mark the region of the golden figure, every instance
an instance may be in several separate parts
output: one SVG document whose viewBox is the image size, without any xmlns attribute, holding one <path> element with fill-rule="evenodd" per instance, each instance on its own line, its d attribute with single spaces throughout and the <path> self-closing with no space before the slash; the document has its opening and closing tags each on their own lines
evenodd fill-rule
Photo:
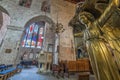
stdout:
<svg viewBox="0 0 120 80">
<path fill-rule="evenodd" d="M 112 0 L 111 2 L 110 0 L 108 7 L 104 9 L 99 9 L 102 13 L 96 20 L 96 18 L 94 14 L 87 10 L 80 11 L 78 15 L 77 15 L 78 19 L 76 19 L 74 19 L 78 21 L 79 18 L 79 20 L 80 22 L 85 25 L 86 28 L 83 33 L 84 33 L 84 38 L 90 58 L 93 70 L 94 74 L 95 72 L 96 80 L 120 80 L 120 72 L 119 74 L 120 68 L 120 9 L 118 8 L 119 4 L 119 0 Z M 97 0 L 91 0 L 91 1 L 95 2 Z M 95 6 L 97 10 L 99 8 Z M 80 27 L 82 26 L 80 25 L 79 25 Z"/>
<path fill-rule="evenodd" d="M 95 19 L 93 15 L 91 13 L 83 11 L 79 13 L 79 18 L 82 24 L 83 23 L 86 27 L 86 28 L 84 32 L 84 37 L 88 52 L 91 60 L 91 65 L 92 63 L 93 70 L 96 76 L 96 79 L 99 80 L 120 80 L 120 76 L 119 72 L 120 66 L 119 67 L 120 63 L 120 33 L 119 24 L 116 28 L 112 29 L 111 28 L 110 24 L 106 22 L 111 16 L 114 12 L 114 11 L 118 9 L 117 7 L 118 5 L 118 1 L 120 0 L 115 0 L 113 1 L 112 1 L 100 17 L 96 20 Z M 116 58 L 117 60 L 113 60 Z M 113 49 L 114 51 L 111 50 Z M 116 61 L 116 63 L 114 62 Z"/>
<path fill-rule="evenodd" d="M 102 12 L 103 13 L 99 19 L 98 21 L 100 25 L 101 30 L 104 32 L 103 36 L 106 43 L 112 53 L 112 54 L 114 57 L 115 63 L 116 63 L 119 70 L 120 72 L 120 22 L 119 24 L 120 20 L 120 9 L 117 7 L 120 7 L 120 3 L 119 0 L 112 0 L 111 4 L 109 4 L 109 5 L 106 9 L 104 8 L 100 8 L 99 9 L 98 4 L 97 4 L 96 8 Z M 110 0 L 105 1 L 109 3 L 111 0 Z M 103 6 L 106 4 L 101 4 L 101 6 Z"/>
</svg>

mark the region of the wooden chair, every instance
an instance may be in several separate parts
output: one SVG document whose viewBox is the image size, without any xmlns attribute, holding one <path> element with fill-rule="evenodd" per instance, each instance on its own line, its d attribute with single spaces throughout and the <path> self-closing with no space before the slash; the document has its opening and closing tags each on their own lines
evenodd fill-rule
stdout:
<svg viewBox="0 0 120 80">
<path fill-rule="evenodd" d="M 60 69 L 59 65 L 54 64 L 53 63 L 52 68 L 53 75 L 58 77 L 60 70 Z"/>
</svg>

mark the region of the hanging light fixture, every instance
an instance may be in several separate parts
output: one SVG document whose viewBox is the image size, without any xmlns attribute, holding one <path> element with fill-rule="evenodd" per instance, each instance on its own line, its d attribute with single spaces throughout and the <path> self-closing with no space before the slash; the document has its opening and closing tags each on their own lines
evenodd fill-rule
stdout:
<svg viewBox="0 0 120 80">
<path fill-rule="evenodd" d="M 65 30 L 62 23 L 59 23 L 58 18 L 58 11 L 57 12 L 57 22 L 55 28 L 56 33 L 61 33 L 65 31 Z M 57 9 L 58 10 L 58 7 Z"/>
</svg>

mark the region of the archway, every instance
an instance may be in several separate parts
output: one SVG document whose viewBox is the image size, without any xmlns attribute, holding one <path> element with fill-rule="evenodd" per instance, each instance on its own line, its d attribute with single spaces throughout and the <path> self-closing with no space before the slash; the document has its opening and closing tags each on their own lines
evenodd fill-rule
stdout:
<svg viewBox="0 0 120 80">
<path fill-rule="evenodd" d="M 55 35 L 54 23 L 49 17 L 42 15 L 40 16 L 38 16 L 31 19 L 25 24 L 23 34 L 21 36 L 20 47 L 19 52 L 20 56 L 19 54 L 19 60 L 22 56 L 22 60 L 24 55 L 25 56 L 27 53 L 27 57 L 26 60 L 36 60 L 37 58 L 38 52 L 39 54 L 42 49 L 45 52 L 49 52 L 53 53 L 54 45 L 55 37 L 54 39 Z M 41 31 L 42 28 L 42 33 Z"/>
</svg>

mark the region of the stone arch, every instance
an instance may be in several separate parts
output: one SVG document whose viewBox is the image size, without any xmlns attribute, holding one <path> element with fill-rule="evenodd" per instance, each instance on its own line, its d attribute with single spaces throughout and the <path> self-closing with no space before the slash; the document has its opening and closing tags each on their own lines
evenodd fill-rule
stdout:
<svg viewBox="0 0 120 80">
<path fill-rule="evenodd" d="M 24 26 L 24 28 L 33 22 L 42 21 L 43 21 L 47 22 L 53 26 L 53 30 L 55 30 L 55 24 L 53 20 L 47 16 L 43 15 L 39 15 L 41 16 L 37 16 L 32 18 L 28 21 L 26 23 Z M 23 38 L 22 37 L 24 34 L 23 32 L 21 38 Z M 20 40 L 21 40 L 21 39 L 20 39 Z"/>
<path fill-rule="evenodd" d="M 7 10 L 1 6 L 0 7 L 0 30 L 3 25 L 3 21 L 4 15 L 5 13 L 8 17 L 9 15 L 9 14 Z M 3 13 L 4 13 L 4 14 L 3 15 Z M 9 20 L 9 22 L 10 22 L 10 21 Z"/>
<path fill-rule="evenodd" d="M 6 9 L 1 6 L 0 7 L 0 38 L 1 36 L 0 41 L 1 46 L 2 45 L 4 37 L 6 33 L 7 29 L 7 25 L 11 24 L 10 23 L 10 18 L 9 14 Z"/>
<path fill-rule="evenodd" d="M 29 24 L 36 21 L 36 22 L 39 21 L 44 21 L 49 23 L 50 25 L 51 23 L 54 28 L 55 24 L 52 19 L 47 16 L 43 15 L 38 16 L 34 17 L 27 22 L 24 27 L 28 26 Z"/>
<path fill-rule="evenodd" d="M 0 7 L 0 12 L 3 12 L 7 14 L 8 15 L 9 15 L 8 11 L 4 8 L 1 6 Z"/>
<path fill-rule="evenodd" d="M 42 21 L 46 22 L 51 25 L 53 31 L 54 29 L 55 31 L 55 24 L 52 19 L 47 16 L 43 15 L 39 15 L 41 16 L 37 16 L 32 18 L 27 22 L 26 23 L 24 26 L 24 30 L 21 36 L 20 43 L 22 42 L 22 38 L 24 35 L 25 28 L 31 24 L 31 23 L 36 22 Z M 19 57 L 23 55 L 23 53 L 27 50 L 31 50 L 29 49 L 25 49 L 21 47 L 21 43 L 20 46 L 20 56 Z M 34 49 L 33 52 L 36 51 L 40 51 L 38 49 Z M 54 46 L 53 45 L 53 47 L 54 47 Z M 21 53 L 21 51 L 22 51 L 22 52 Z"/>
</svg>

